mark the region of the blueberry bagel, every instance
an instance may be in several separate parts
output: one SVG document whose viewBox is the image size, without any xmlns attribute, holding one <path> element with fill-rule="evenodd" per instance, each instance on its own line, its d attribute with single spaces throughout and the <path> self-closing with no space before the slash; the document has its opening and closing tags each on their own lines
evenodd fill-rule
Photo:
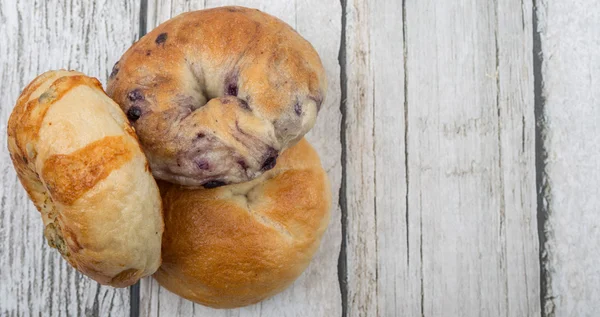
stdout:
<svg viewBox="0 0 600 317">
<path fill-rule="evenodd" d="M 8 122 L 8 149 L 19 179 L 42 216 L 45 236 L 50 246 L 56 248 L 67 261 L 77 269 L 102 284 L 123 287 L 134 284 L 140 278 L 154 273 L 161 263 L 161 241 L 163 230 L 161 203 L 158 187 L 149 170 L 148 164 L 134 132 L 120 108 L 105 93 L 97 80 L 77 72 L 65 71 L 49 71 L 37 77 L 22 92 Z"/>
<path fill-rule="evenodd" d="M 203 186 L 209 188 L 248 181 L 273 168 L 279 155 L 286 149 L 297 143 L 313 126 L 326 93 L 326 76 L 318 54 L 312 46 L 288 25 L 276 18 L 257 10 L 240 7 L 223 7 L 182 14 L 162 24 L 134 44 L 115 65 L 108 83 L 107 92 L 121 107 L 135 128 L 156 178 L 191 187 Z"/>
</svg>

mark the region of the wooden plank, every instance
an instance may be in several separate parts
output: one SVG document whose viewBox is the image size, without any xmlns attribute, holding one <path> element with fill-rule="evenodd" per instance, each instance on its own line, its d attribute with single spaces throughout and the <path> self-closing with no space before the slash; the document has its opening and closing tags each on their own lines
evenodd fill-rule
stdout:
<svg viewBox="0 0 600 317">
<path fill-rule="evenodd" d="M 600 244 L 600 198 L 598 189 L 600 182 L 600 59 L 600 2 L 593 0 L 564 1 L 537 1 L 537 11 L 538 25 L 536 37 L 537 50 L 541 49 L 542 55 L 536 57 L 541 64 L 537 65 L 536 105 L 540 119 L 541 168 L 540 183 L 542 198 L 541 213 L 543 234 L 545 241 L 543 248 L 543 283 L 547 286 L 543 300 L 545 316 L 597 316 L 600 311 L 600 271 L 598 267 Z"/>
<path fill-rule="evenodd" d="M 531 56 L 533 51 L 532 6 L 531 2 L 524 2 L 520 0 L 497 1 L 496 17 L 497 21 L 496 41 L 497 51 L 497 66 L 499 150 L 499 161 L 501 172 L 501 212 L 505 213 L 502 225 L 505 231 L 502 237 L 505 251 L 502 267 L 505 271 L 507 316 L 539 316 L 541 311 L 540 300 L 538 231 L 536 213 L 535 135 L 534 93 L 533 60 Z"/>
<path fill-rule="evenodd" d="M 405 7 L 398 1 L 383 1 L 376 6 L 366 1 L 348 1 L 346 13 L 347 121 L 346 131 L 348 227 L 347 254 L 348 276 L 348 316 L 532 316 L 539 313 L 539 294 L 535 208 L 533 81 L 531 60 L 531 7 L 518 1 L 507 1 L 500 4 L 476 0 L 460 2 L 407 1 Z"/>
<path fill-rule="evenodd" d="M 346 54 L 345 63 L 347 79 L 346 88 L 346 175 L 347 225 L 348 316 L 416 316 L 420 311 L 420 288 L 408 275 L 415 275 L 415 265 L 408 266 L 408 241 L 406 205 L 405 132 L 404 66 L 402 57 L 404 53 L 402 1 L 389 0 L 375 5 L 367 1 L 348 1 L 346 9 Z"/>
<path fill-rule="evenodd" d="M 1 1 L 0 6 L 0 36 L 3 40 L 0 50 L 0 77 L 2 82 L 0 92 L 0 145 L 6 146 L 6 123 L 21 89 L 37 75 L 47 70 L 61 68 L 77 69 L 104 81 L 117 58 L 136 38 L 139 9 L 137 1 L 108 0 L 100 2 L 23 0 L 19 1 Z M 0 251 L 0 315 L 5 316 L 81 316 L 85 315 L 122 316 L 129 314 L 129 289 L 117 290 L 102 286 L 73 270 L 60 256 L 57 251 L 48 247 L 44 238 L 41 217 L 18 182 L 6 148 L 0 152 Z"/>
<path fill-rule="evenodd" d="M 322 162 L 330 177 L 334 202 L 330 225 L 323 239 L 320 250 L 307 270 L 289 289 L 273 298 L 253 306 L 232 310 L 214 310 L 189 302 L 163 289 L 152 279 L 146 279 L 141 282 L 140 307 L 142 316 L 306 316 L 339 316 L 342 312 L 341 300 L 337 274 L 337 267 L 341 237 L 340 209 L 337 204 L 341 178 L 340 110 L 340 70 L 337 59 L 340 45 L 341 19 L 341 8 L 339 3 L 313 0 L 273 1 L 246 0 L 242 1 L 217 0 L 199 1 L 162 0 L 148 2 L 148 31 L 168 18 L 185 11 L 233 4 L 257 8 L 280 18 L 288 23 L 313 44 L 321 56 L 327 72 L 329 81 L 329 92 L 316 124 L 308 137 L 321 156 Z"/>
</svg>

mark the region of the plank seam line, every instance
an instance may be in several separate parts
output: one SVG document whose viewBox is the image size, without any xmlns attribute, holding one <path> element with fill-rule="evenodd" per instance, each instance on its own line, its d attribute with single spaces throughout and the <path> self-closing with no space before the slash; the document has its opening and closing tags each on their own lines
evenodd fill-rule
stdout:
<svg viewBox="0 0 600 317">
<path fill-rule="evenodd" d="M 372 147 L 373 155 L 372 159 L 373 163 L 373 199 L 375 242 L 375 257 L 377 262 L 380 259 L 379 254 L 378 216 L 377 203 L 377 161 L 376 148 L 377 144 L 376 133 L 376 85 L 375 76 L 371 76 L 373 90 L 372 101 L 372 117 L 373 121 L 372 130 L 372 140 L 373 138 Z M 375 297 L 379 299 L 379 265 L 375 264 Z M 371 36 L 369 35 L 368 48 L 369 55 L 371 55 Z M 369 68 L 372 75 L 374 72 L 374 66 L 369 62 Z M 379 311 L 379 305 L 377 302 L 376 309 L 376 316 L 380 316 Z M 367 28 L 370 28 L 370 21 L 367 17 Z"/>
<path fill-rule="evenodd" d="M 544 143 L 544 137 L 547 132 L 547 124 L 545 120 L 545 98 L 543 92 L 543 75 L 542 71 L 543 61 L 543 55 L 541 39 L 538 22 L 538 10 L 543 9 L 538 7 L 538 0 L 533 0 L 532 15 L 533 51 L 534 99 L 535 135 L 535 156 L 536 178 L 537 210 L 537 217 L 539 248 L 540 282 L 540 304 L 542 317 L 554 317 L 554 305 L 553 300 L 548 288 L 551 286 L 551 276 L 548 271 L 547 265 L 548 257 L 548 252 L 546 243 L 548 234 L 547 222 L 550 211 L 547 203 L 549 199 L 550 191 L 547 181 L 547 173 L 546 168 L 548 153 Z"/>
<path fill-rule="evenodd" d="M 347 224 L 348 220 L 347 211 L 347 199 L 346 195 L 347 191 L 346 185 L 347 183 L 347 165 L 346 132 L 346 123 L 347 113 L 346 109 L 347 89 L 346 58 L 346 26 L 347 0 L 340 0 L 341 10 L 341 33 L 340 46 L 338 58 L 338 62 L 340 67 L 340 84 L 341 92 L 340 105 L 341 121 L 340 125 L 341 161 L 341 181 L 339 193 L 339 202 L 341 214 L 341 230 L 342 238 L 338 260 L 338 279 L 341 295 L 342 313 L 342 317 L 348 316 L 348 295 L 347 252 Z"/>
<path fill-rule="evenodd" d="M 402 13 L 403 25 L 402 29 L 403 37 L 403 54 L 404 88 L 404 137 L 405 183 L 406 188 L 405 199 L 405 215 L 406 237 L 407 261 L 407 267 L 410 263 L 410 245 L 409 212 L 409 170 L 408 155 L 409 157 L 408 148 L 408 72 L 408 68 L 407 61 L 408 57 L 407 44 L 407 33 L 406 10 L 406 0 L 402 0 Z"/>
<path fill-rule="evenodd" d="M 366 30 L 366 53 L 369 57 L 365 59 L 366 68 L 370 76 L 372 96 L 371 97 L 371 115 L 372 123 L 371 132 L 372 144 L 371 148 L 372 152 L 370 159 L 373 164 L 373 168 L 372 172 L 373 182 L 372 192 L 373 196 L 372 200 L 373 204 L 373 218 L 375 262 L 374 269 L 374 288 L 375 292 L 374 296 L 375 316 L 380 316 L 379 295 L 379 290 L 380 286 L 379 279 L 379 270 L 380 272 L 379 262 L 380 258 L 378 226 L 377 191 L 377 157 L 376 150 L 377 146 L 376 129 L 377 122 L 376 117 L 377 109 L 377 105 L 376 101 L 377 95 L 375 72 L 375 67 L 372 61 L 372 41 L 370 9 L 368 1 L 363 3 L 359 10 L 366 12 L 364 19 L 362 23 Z M 361 309 L 358 310 L 362 313 L 365 312 Z M 369 104 L 365 99 L 365 104 Z M 360 16 L 357 20 L 361 20 Z"/>
<path fill-rule="evenodd" d="M 408 48 L 407 25 L 406 0 L 402 0 L 402 24 L 403 50 L 404 92 L 404 139 L 405 181 L 406 190 L 405 197 L 405 215 L 406 237 L 407 259 L 407 268 L 410 264 L 410 228 L 409 207 L 410 183 L 409 160 L 409 151 L 408 132 L 409 123 L 408 112 L 409 108 L 408 97 Z M 422 228 L 422 214 L 421 214 L 419 234 L 420 234 L 419 250 L 420 262 L 420 307 L 421 317 L 425 317 L 424 310 L 424 297 L 423 274 L 423 268 L 422 237 L 423 233 Z"/>
<path fill-rule="evenodd" d="M 140 280 L 129 288 L 130 302 L 130 317 L 140 317 Z M 139 19 L 138 40 L 146 34 L 147 26 L 147 16 L 148 0 L 141 0 L 140 3 L 139 15 Z"/>
<path fill-rule="evenodd" d="M 147 30 L 147 28 L 148 0 L 141 0 L 140 4 L 139 21 L 138 39 L 140 39 L 146 34 Z"/>
<path fill-rule="evenodd" d="M 508 282 L 507 244 L 506 225 L 506 210 L 505 185 L 503 165 L 502 136 L 502 119 L 501 98 L 500 69 L 500 51 L 498 39 L 499 25 L 499 19 L 498 14 L 499 8 L 499 4 L 498 0 L 494 0 L 494 11 L 495 27 L 494 34 L 496 71 L 495 72 L 497 120 L 498 165 L 500 194 L 499 219 L 499 230 L 498 234 L 502 249 L 502 253 L 500 259 L 500 266 L 503 270 L 505 275 L 504 284 L 505 290 L 504 295 L 504 299 L 506 310 L 506 316 L 508 317 L 509 311 L 509 300 L 508 295 L 509 291 Z"/>
</svg>

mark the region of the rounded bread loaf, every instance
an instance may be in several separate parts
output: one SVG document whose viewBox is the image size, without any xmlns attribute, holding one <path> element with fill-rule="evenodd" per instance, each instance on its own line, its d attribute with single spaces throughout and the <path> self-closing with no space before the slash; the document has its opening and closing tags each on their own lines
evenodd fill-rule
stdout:
<svg viewBox="0 0 600 317">
<path fill-rule="evenodd" d="M 209 188 L 252 180 L 275 166 L 278 156 L 287 148 L 299 141 L 313 126 L 327 90 L 326 75 L 318 55 L 312 45 L 284 22 L 258 10 L 239 7 L 222 7 L 185 13 L 163 23 L 142 38 L 129 49 L 115 65 L 109 79 L 107 92 L 121 107 L 135 128 L 156 178 L 191 187 L 203 186 Z"/>
<path fill-rule="evenodd" d="M 321 237 L 328 223 L 331 197 L 327 176 L 314 149 L 304 139 L 282 154 L 276 167 L 253 181 L 211 189 L 186 189 L 174 184 L 159 182 L 164 208 L 165 230 L 162 249 L 163 263 L 154 276 L 163 287 L 191 301 L 217 308 L 231 308 L 244 306 L 259 302 L 285 289 L 305 270 L 319 246 Z"/>
<path fill-rule="evenodd" d="M 37 77 L 22 92 L 8 122 L 8 146 L 11 158 L 19 179 L 42 216 L 45 236 L 49 245 L 57 249 L 66 260 L 78 270 L 102 284 L 123 287 L 134 284 L 140 278 L 154 273 L 161 263 L 160 251 L 163 228 L 161 202 L 158 186 L 152 176 L 146 159 L 133 130 L 120 107 L 106 95 L 97 80 L 77 72 L 67 71 L 49 71 Z"/>
</svg>

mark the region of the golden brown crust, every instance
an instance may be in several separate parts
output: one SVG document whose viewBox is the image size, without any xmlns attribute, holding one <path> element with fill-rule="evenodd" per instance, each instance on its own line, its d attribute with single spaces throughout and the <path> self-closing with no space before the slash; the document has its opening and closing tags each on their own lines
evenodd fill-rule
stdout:
<svg viewBox="0 0 600 317">
<path fill-rule="evenodd" d="M 133 155 L 122 136 L 110 136 L 91 143 L 88 145 L 72 153 L 64 155 L 63 154 L 53 155 L 47 158 L 43 166 L 41 174 L 52 197 L 57 201 L 61 203 L 70 205 L 98 183 L 100 181 L 104 179 L 114 170 L 119 168 L 125 163 L 130 160 Z"/>
<path fill-rule="evenodd" d="M 45 228 L 44 233 L 49 245 L 57 249 L 68 262 L 80 271 L 101 283 L 119 287 L 125 287 L 154 272 L 160 264 L 160 245 L 163 228 L 161 216 L 161 204 L 157 186 L 146 166 L 147 162 L 133 131 L 119 107 L 104 93 L 99 82 L 78 72 L 50 71 L 39 76 L 26 87 L 19 98 L 8 122 L 8 148 L 19 179 L 42 216 Z"/>
<path fill-rule="evenodd" d="M 219 308 L 232 308 L 253 304 L 284 290 L 304 271 L 319 246 L 320 240 L 329 220 L 329 211 L 331 200 L 328 180 L 316 153 L 305 139 L 284 153 L 275 168 L 254 181 L 207 190 L 187 190 L 172 184 L 159 182 L 165 211 L 165 233 L 163 237 L 163 264 L 154 276 L 162 286 L 181 296 L 204 305 Z"/>
<path fill-rule="evenodd" d="M 162 24 L 146 35 L 129 49 L 115 66 L 108 83 L 108 93 L 129 116 L 139 136 L 155 176 L 179 184 L 196 187 L 212 181 L 229 184 L 251 180 L 273 167 L 278 154 L 301 139 L 313 126 L 327 88 L 326 76 L 318 54 L 310 44 L 284 22 L 260 11 L 241 7 L 222 7 L 213 9 L 184 13 Z M 229 119 L 218 120 L 226 108 Z"/>
</svg>

